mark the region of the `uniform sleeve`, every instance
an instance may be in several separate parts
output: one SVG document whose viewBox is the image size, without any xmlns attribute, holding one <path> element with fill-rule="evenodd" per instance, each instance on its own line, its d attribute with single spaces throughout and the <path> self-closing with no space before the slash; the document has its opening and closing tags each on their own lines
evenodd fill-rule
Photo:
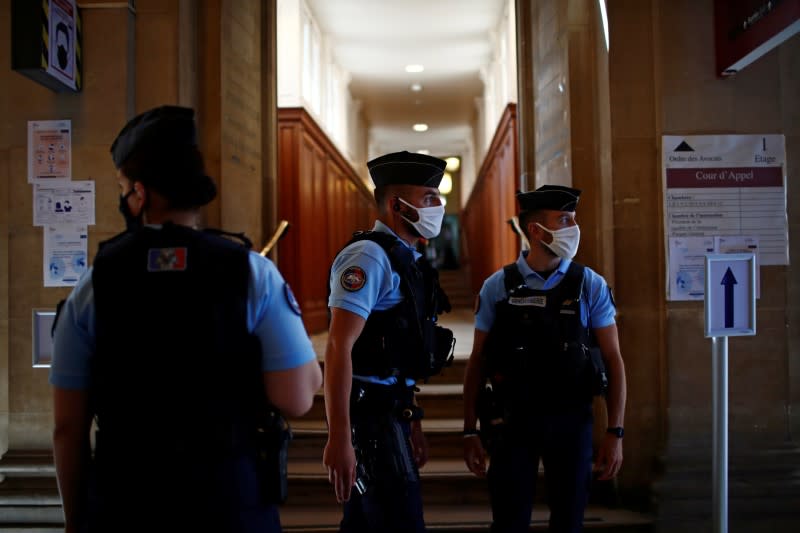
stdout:
<svg viewBox="0 0 800 533">
<path fill-rule="evenodd" d="M 53 337 L 53 359 L 50 370 L 49 381 L 52 385 L 60 388 L 82 390 L 88 388 L 90 359 L 95 350 L 95 312 L 91 266 L 82 276 L 65 302 L 59 314 Z"/>
<path fill-rule="evenodd" d="M 591 328 L 601 328 L 609 326 L 615 323 L 616 309 L 610 289 L 604 278 L 587 267 L 588 281 L 590 295 L 589 299 L 590 305 Z"/>
<path fill-rule="evenodd" d="M 296 368 L 315 359 L 316 355 L 301 318 L 300 308 L 290 288 L 272 261 L 252 251 L 250 257 L 251 276 L 248 297 L 248 328 L 261 342 L 263 371 L 276 371 Z"/>
<path fill-rule="evenodd" d="M 475 315 L 475 328 L 488 333 L 495 322 L 495 307 L 497 302 L 505 298 L 505 291 L 503 270 L 496 272 L 486 279 L 480 291 L 478 298 L 477 309 Z"/>
<path fill-rule="evenodd" d="M 343 250 L 336 258 L 331 269 L 330 286 L 329 306 L 344 309 L 360 316 L 366 320 L 379 303 L 385 308 L 401 301 L 390 302 L 388 297 L 399 284 L 399 276 L 393 273 L 388 256 L 378 244 L 364 239 L 352 244 Z"/>
</svg>

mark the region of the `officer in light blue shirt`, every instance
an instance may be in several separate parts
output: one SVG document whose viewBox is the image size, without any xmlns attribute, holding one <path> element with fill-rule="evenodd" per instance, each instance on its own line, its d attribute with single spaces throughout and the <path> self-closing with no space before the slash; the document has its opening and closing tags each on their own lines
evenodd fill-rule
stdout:
<svg viewBox="0 0 800 533">
<path fill-rule="evenodd" d="M 549 531 L 563 533 L 581 531 L 592 471 L 592 397 L 604 394 L 608 411 L 608 428 L 594 464 L 601 480 L 615 477 L 621 465 L 626 383 L 615 320 L 616 308 L 607 282 L 593 270 L 573 261 L 581 235 L 574 216 L 581 191 L 570 187 L 545 185 L 532 192 L 518 194 L 520 227 L 531 245 L 514 263 L 507 265 L 486 279 L 476 301 L 474 342 L 464 379 L 464 456 L 466 465 L 475 475 L 488 477 L 493 519 L 492 531 L 520 533 L 529 531 L 540 459 L 545 467 L 550 510 Z M 486 471 L 486 453 L 492 457 L 490 468 Z"/>
<path fill-rule="evenodd" d="M 378 217 L 371 231 L 357 233 L 336 256 L 329 277 L 331 321 L 325 359 L 325 397 L 329 433 L 323 459 L 338 501 L 344 504 L 341 533 L 412 533 L 425 531 L 418 468 L 427 461 L 427 445 L 420 426 L 421 410 L 414 402 L 414 383 L 435 374 L 453 334 L 436 324 L 439 313 L 449 311 L 449 303 L 438 285 L 438 274 L 414 248 L 420 238 L 430 239 L 438 235 L 445 212 L 438 189 L 447 162 L 437 158 L 405 151 L 385 155 L 367 162 L 374 183 Z"/>
<path fill-rule="evenodd" d="M 120 191 L 119 206 L 127 230 L 101 243 L 93 263 L 58 310 L 53 332 L 54 352 L 50 376 L 54 405 L 54 456 L 66 531 L 138 533 L 157 524 L 160 530 L 239 533 L 281 531 L 277 504 L 284 498 L 278 466 L 285 435 L 274 421 L 307 413 L 321 384 L 321 371 L 292 292 L 272 262 L 251 251 L 245 236 L 209 229 L 197 229 L 201 209 L 216 197 L 215 180 L 205 174 L 192 108 L 161 106 L 137 115 L 124 126 L 110 149 Z"/>
</svg>

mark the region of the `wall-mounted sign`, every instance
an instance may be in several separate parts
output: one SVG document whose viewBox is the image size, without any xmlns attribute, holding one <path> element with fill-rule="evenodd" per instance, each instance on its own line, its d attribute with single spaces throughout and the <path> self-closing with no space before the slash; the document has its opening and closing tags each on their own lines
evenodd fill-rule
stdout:
<svg viewBox="0 0 800 533">
<path fill-rule="evenodd" d="M 36 81 L 57 92 L 80 91 L 82 86 L 82 39 L 80 14 L 75 0 L 12 0 L 12 69 Z"/>
</svg>

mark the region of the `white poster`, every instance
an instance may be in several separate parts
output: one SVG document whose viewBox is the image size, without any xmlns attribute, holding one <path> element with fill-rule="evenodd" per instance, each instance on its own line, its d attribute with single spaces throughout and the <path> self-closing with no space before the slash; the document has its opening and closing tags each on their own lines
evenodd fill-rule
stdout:
<svg viewBox="0 0 800 533">
<path fill-rule="evenodd" d="M 739 253 L 753 253 L 755 262 L 755 285 L 756 299 L 760 298 L 760 278 L 759 239 L 755 236 L 726 236 L 722 237 L 717 237 L 715 240 L 718 253 L 728 254 Z"/>
<path fill-rule="evenodd" d="M 704 300 L 705 271 L 705 254 L 715 253 L 715 238 L 703 237 L 674 237 L 669 239 L 669 300 Z"/>
<path fill-rule="evenodd" d="M 750 239 L 749 243 L 757 247 L 759 265 L 787 265 L 789 261 L 786 197 L 785 142 L 783 135 L 699 135 L 695 136 L 663 136 L 662 140 L 665 234 L 668 257 L 668 270 L 667 291 L 668 299 L 694 299 L 679 296 L 675 279 L 677 265 L 683 261 L 679 248 L 674 247 L 672 239 L 693 237 L 715 239 L 715 249 L 720 243 L 719 238 Z M 731 251 L 740 251 L 742 243 L 748 247 L 748 242 L 737 240 Z"/>
<path fill-rule="evenodd" d="M 45 287 L 53 287 L 74 286 L 80 277 L 87 269 L 88 253 L 88 231 L 86 225 L 66 225 L 62 226 L 45 226 L 44 233 L 43 273 Z"/>
<path fill-rule="evenodd" d="M 36 183 L 65 182 L 71 180 L 71 120 L 56 120 L 54 121 L 28 121 L 28 183 Z"/>
<path fill-rule="evenodd" d="M 49 0 L 49 25 L 48 46 L 49 54 L 46 72 L 71 88 L 76 89 L 75 71 L 76 41 L 76 9 L 75 0 Z"/>
<path fill-rule="evenodd" d="M 59 183 L 34 184 L 33 191 L 33 205 L 34 217 L 33 224 L 37 226 L 74 224 L 91 225 L 95 224 L 95 182 L 91 180 L 67 182 L 63 184 Z"/>
</svg>

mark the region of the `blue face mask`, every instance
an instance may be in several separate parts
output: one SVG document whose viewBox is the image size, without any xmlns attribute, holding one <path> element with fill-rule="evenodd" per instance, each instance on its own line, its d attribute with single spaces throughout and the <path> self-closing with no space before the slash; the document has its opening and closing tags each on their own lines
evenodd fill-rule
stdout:
<svg viewBox="0 0 800 533">
<path fill-rule="evenodd" d="M 132 188 L 129 192 L 123 195 L 120 195 L 120 200 L 119 209 L 125 221 L 126 229 L 128 231 L 133 231 L 137 230 L 143 226 L 142 217 L 142 213 L 137 216 L 133 215 L 127 201 L 128 197 L 136 191 Z"/>
</svg>

